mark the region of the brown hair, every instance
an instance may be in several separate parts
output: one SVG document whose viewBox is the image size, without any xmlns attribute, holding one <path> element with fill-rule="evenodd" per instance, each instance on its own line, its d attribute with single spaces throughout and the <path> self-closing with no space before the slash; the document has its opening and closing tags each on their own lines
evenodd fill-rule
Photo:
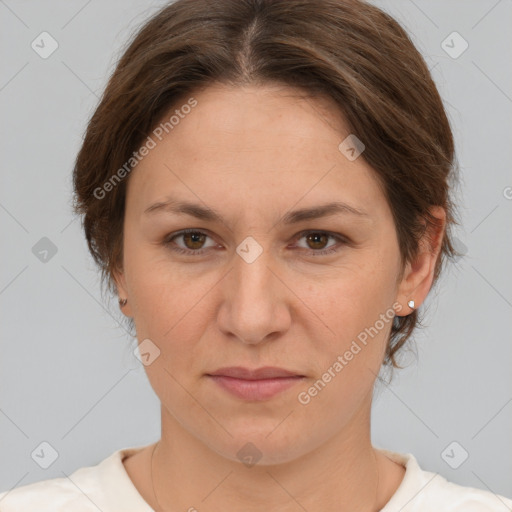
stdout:
<svg viewBox="0 0 512 512">
<path fill-rule="evenodd" d="M 97 193 L 127 161 L 133 164 L 133 154 L 170 108 L 187 95 L 216 82 L 232 85 L 279 83 L 300 88 L 312 96 L 325 95 L 335 100 L 350 129 L 367 146 L 362 156 L 375 171 L 389 202 L 395 221 L 403 268 L 417 253 L 418 241 L 428 226 L 435 226 L 436 219 L 429 214 L 429 206 L 440 205 L 447 211 L 447 224 L 434 276 L 436 282 L 446 257 L 456 255 L 450 236 L 450 227 L 455 222 L 449 187 L 454 171 L 454 141 L 442 101 L 424 60 L 403 29 L 392 17 L 376 7 L 359 0 L 178 0 L 163 8 L 146 22 L 127 47 L 110 79 L 99 104 L 89 122 L 73 171 L 75 213 L 83 215 L 82 222 L 89 249 L 102 274 L 102 283 L 115 295 L 114 269 L 122 269 L 123 226 L 127 177 L 108 189 L 108 193 Z M 399 367 L 394 357 L 410 336 L 418 321 L 418 311 L 395 319 L 383 364 Z"/>
</svg>

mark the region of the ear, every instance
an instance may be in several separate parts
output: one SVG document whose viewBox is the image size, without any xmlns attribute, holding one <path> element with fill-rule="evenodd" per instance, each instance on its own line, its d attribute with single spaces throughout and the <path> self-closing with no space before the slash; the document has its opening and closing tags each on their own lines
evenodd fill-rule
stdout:
<svg viewBox="0 0 512 512">
<path fill-rule="evenodd" d="M 117 290 L 119 299 L 128 299 L 128 302 L 123 306 L 119 305 L 120 308 L 123 314 L 131 319 L 133 317 L 129 294 L 128 289 L 126 284 L 126 280 L 124 272 L 119 269 L 113 270 L 113 277 Z"/>
<path fill-rule="evenodd" d="M 419 243 L 419 248 L 418 253 L 414 260 L 407 263 L 403 276 L 398 286 L 397 297 L 397 301 L 402 305 L 402 309 L 406 314 L 396 316 L 406 316 L 423 303 L 429 292 L 433 282 L 435 267 L 441 249 L 446 223 L 446 211 L 441 207 L 435 206 L 430 208 L 430 212 L 438 221 L 436 226 L 428 226 Z M 414 309 L 407 305 L 410 300 L 414 300 Z"/>
</svg>

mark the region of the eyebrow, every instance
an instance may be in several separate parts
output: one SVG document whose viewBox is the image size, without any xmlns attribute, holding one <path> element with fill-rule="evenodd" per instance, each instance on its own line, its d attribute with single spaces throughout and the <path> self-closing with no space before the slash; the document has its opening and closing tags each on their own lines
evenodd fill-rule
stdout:
<svg viewBox="0 0 512 512">
<path fill-rule="evenodd" d="M 172 213 L 180 215 L 188 215 L 205 221 L 218 222 L 224 222 L 222 215 L 213 209 L 197 204 L 185 201 L 180 201 L 170 198 L 163 202 L 158 202 L 153 204 L 144 210 L 144 215 L 160 213 Z M 280 223 L 287 225 L 338 214 L 351 214 L 360 217 L 369 217 L 368 213 L 342 202 L 337 201 L 313 207 L 300 209 L 286 213 Z"/>
</svg>

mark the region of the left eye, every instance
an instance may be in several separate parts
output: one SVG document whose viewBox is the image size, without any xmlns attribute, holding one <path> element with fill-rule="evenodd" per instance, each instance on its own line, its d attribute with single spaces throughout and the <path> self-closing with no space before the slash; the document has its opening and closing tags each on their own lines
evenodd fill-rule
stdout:
<svg viewBox="0 0 512 512">
<path fill-rule="evenodd" d="M 174 251 L 185 254 L 194 255 L 200 255 L 213 246 L 207 247 L 203 247 L 206 238 L 211 238 L 207 234 L 199 230 L 189 229 L 171 235 L 165 239 L 164 244 Z M 346 239 L 340 235 L 330 233 L 322 231 L 306 231 L 298 234 L 296 239 L 306 238 L 308 243 L 318 244 L 323 246 L 327 239 L 332 239 L 336 240 L 342 244 L 347 243 Z M 324 255 L 330 253 L 336 252 L 340 249 L 335 244 L 330 246 L 317 248 L 308 252 L 313 255 Z M 185 247 L 178 246 L 173 240 L 183 238 L 185 243 Z"/>
<path fill-rule="evenodd" d="M 315 244 L 320 243 L 322 246 L 325 240 L 332 239 L 337 240 L 339 243 L 344 241 L 340 236 L 321 231 L 308 231 L 310 232 L 301 233 L 299 236 L 299 240 L 306 237 L 307 243 L 311 243 Z M 334 252 L 340 249 L 334 243 L 334 245 L 318 248 L 322 250 L 316 250 L 310 251 L 315 255 L 322 255 Z"/>
</svg>

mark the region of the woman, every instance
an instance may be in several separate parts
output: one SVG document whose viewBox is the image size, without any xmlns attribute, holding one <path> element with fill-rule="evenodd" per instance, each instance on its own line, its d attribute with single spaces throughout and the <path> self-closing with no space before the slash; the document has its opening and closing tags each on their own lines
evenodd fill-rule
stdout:
<svg viewBox="0 0 512 512">
<path fill-rule="evenodd" d="M 510 510 L 512 501 L 484 490 L 460 486 L 421 469 L 413 455 L 373 448 L 370 437 L 370 415 L 374 384 L 381 367 L 398 368 L 397 356 L 413 332 L 421 306 L 439 276 L 445 259 L 455 255 L 450 232 L 454 219 L 449 187 L 454 169 L 454 142 L 438 91 L 421 56 L 397 22 L 376 7 L 355 0 L 177 0 L 148 21 L 124 53 L 87 128 L 74 170 L 76 212 L 82 214 L 86 239 L 105 280 L 137 335 L 142 364 L 161 403 L 162 439 L 152 445 L 119 450 L 96 466 L 78 469 L 72 476 L 23 486 L 0 495 L 0 510 L 205 511 L 428 511 Z"/>
</svg>

